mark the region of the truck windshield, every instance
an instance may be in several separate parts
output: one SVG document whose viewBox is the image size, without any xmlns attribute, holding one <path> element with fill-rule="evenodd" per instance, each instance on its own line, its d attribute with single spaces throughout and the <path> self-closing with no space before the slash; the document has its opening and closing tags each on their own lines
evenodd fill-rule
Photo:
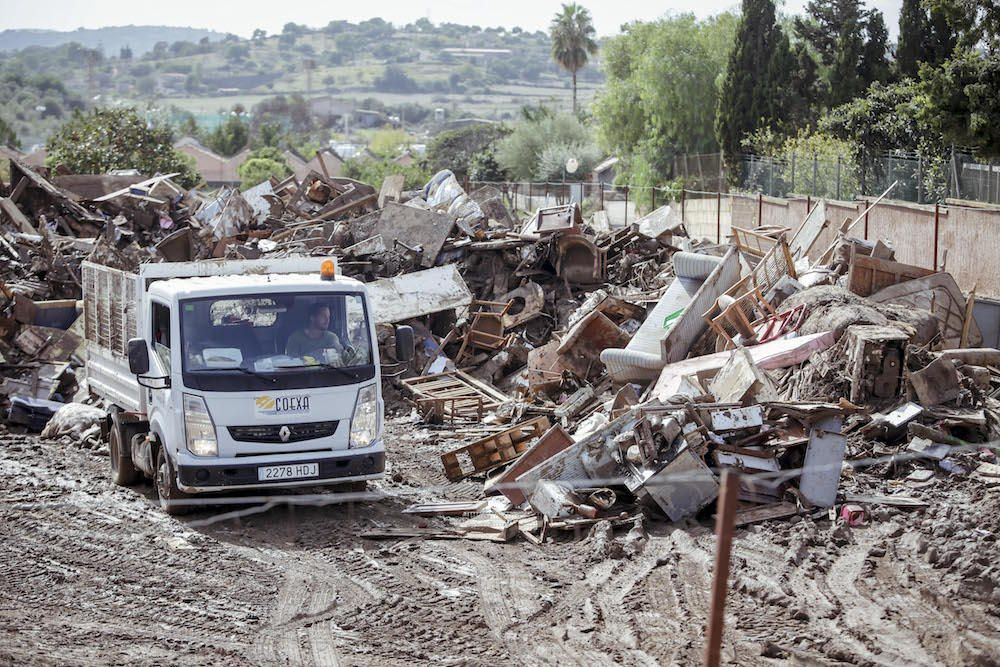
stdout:
<svg viewBox="0 0 1000 667">
<path fill-rule="evenodd" d="M 183 371 L 186 377 L 240 377 L 244 382 L 251 379 L 245 371 L 270 382 L 281 381 L 290 388 L 299 385 L 293 378 L 308 374 L 328 373 L 340 379 L 328 384 L 337 384 L 360 374 L 330 373 L 338 369 L 355 369 L 373 366 L 370 333 L 364 299 L 358 294 L 311 293 L 216 297 L 186 300 L 180 303 Z M 217 380 L 195 381 L 205 389 L 226 387 L 209 387 L 204 384 L 219 385 Z M 326 383 L 314 378 L 306 380 L 307 387 Z"/>
</svg>

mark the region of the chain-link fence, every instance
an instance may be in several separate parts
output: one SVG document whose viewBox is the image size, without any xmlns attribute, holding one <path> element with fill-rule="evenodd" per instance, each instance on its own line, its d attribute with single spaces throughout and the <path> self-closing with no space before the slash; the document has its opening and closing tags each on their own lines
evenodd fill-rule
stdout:
<svg viewBox="0 0 1000 667">
<path fill-rule="evenodd" d="M 873 156 L 862 155 L 860 167 L 853 159 L 841 156 L 834 159 L 795 154 L 782 158 L 742 155 L 733 161 L 739 167 L 738 190 L 778 197 L 804 195 L 842 200 L 852 200 L 881 193 L 895 181 L 896 185 L 891 194 L 892 199 L 924 204 L 953 199 L 1000 204 L 1000 166 L 976 160 L 970 153 L 955 151 L 949 156 L 929 158 L 917 153 L 894 151 Z"/>
</svg>

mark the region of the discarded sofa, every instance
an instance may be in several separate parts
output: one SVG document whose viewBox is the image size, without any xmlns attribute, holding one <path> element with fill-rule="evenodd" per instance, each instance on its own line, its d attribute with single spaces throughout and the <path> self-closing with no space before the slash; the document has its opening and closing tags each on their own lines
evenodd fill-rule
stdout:
<svg viewBox="0 0 1000 667">
<path fill-rule="evenodd" d="M 624 349 L 606 349 L 599 355 L 611 378 L 616 382 L 647 381 L 656 378 L 665 365 L 684 358 L 690 347 L 706 326 L 701 316 L 722 294 L 740 279 L 740 264 L 737 249 L 731 248 L 723 257 L 679 251 L 673 255 L 675 278 Z"/>
</svg>

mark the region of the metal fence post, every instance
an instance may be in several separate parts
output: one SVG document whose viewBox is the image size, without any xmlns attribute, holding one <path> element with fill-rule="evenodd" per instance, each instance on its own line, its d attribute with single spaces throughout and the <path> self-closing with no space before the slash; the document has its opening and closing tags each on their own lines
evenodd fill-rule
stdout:
<svg viewBox="0 0 1000 667">
<path fill-rule="evenodd" d="M 652 185 L 651 190 L 651 211 L 656 210 L 656 187 Z"/>
<path fill-rule="evenodd" d="M 818 159 L 817 154 L 814 153 L 813 166 L 813 177 L 812 192 L 814 195 L 817 194 L 818 177 Z"/>
<path fill-rule="evenodd" d="M 866 152 L 863 146 L 861 150 L 860 171 L 860 182 L 861 194 L 863 195 L 867 194 L 866 181 Z"/>
<path fill-rule="evenodd" d="M 937 271 L 938 248 L 939 238 L 940 205 L 936 202 L 935 206 L 934 225 L 934 242 L 933 246 L 934 256 L 931 268 L 932 271 Z"/>
<path fill-rule="evenodd" d="M 721 192 L 717 192 L 717 244 L 721 244 Z"/>
<path fill-rule="evenodd" d="M 681 222 L 684 223 L 685 221 L 685 211 L 686 193 L 686 189 L 682 188 L 680 197 L 681 213 Z"/>
<path fill-rule="evenodd" d="M 841 200 L 841 172 L 842 158 L 838 153 L 837 160 L 837 165 L 836 188 L 836 196 L 838 200 Z"/>
<path fill-rule="evenodd" d="M 918 188 L 917 197 L 917 202 L 918 204 L 922 203 L 923 197 L 923 177 L 922 160 L 922 156 L 918 154 L 918 160 L 917 183 Z"/>
</svg>

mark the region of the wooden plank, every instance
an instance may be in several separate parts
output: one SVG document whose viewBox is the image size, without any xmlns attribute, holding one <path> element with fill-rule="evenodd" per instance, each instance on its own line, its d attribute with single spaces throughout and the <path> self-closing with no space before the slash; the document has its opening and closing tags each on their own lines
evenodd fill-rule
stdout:
<svg viewBox="0 0 1000 667">
<path fill-rule="evenodd" d="M 821 199 L 815 204 L 789 242 L 789 246 L 793 257 L 807 257 L 821 234 L 828 224 L 825 201 Z"/>
<path fill-rule="evenodd" d="M 735 526 L 741 526 L 763 521 L 789 517 L 798 513 L 798 508 L 794 503 L 786 502 L 775 503 L 775 504 L 758 507 L 753 507 L 737 511 L 735 521 Z"/>
<path fill-rule="evenodd" d="M 0 197 L 0 210 L 20 228 L 21 232 L 34 235 L 38 233 L 35 228 L 28 219 L 21 211 L 14 202 L 7 198 Z"/>
</svg>

